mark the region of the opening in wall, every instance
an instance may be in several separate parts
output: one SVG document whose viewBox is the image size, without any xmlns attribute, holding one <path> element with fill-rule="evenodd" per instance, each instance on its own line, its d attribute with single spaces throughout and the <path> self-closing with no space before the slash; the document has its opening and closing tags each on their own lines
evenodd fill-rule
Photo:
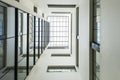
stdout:
<svg viewBox="0 0 120 80">
<path fill-rule="evenodd" d="M 71 26 L 71 14 L 53 14 L 55 15 L 48 16 L 48 20 L 50 23 L 50 42 L 48 48 L 49 49 L 69 49 L 70 48 L 71 36 L 70 37 L 71 33 L 71 28 L 70 30 Z"/>
<path fill-rule="evenodd" d="M 14 1 L 20 2 L 20 0 L 16 0 Z"/>
<path fill-rule="evenodd" d="M 76 70 L 75 66 L 48 66 L 47 71 L 48 72 L 76 72 Z"/>
<path fill-rule="evenodd" d="M 37 13 L 38 11 L 36 6 L 34 6 L 34 12 Z"/>
</svg>

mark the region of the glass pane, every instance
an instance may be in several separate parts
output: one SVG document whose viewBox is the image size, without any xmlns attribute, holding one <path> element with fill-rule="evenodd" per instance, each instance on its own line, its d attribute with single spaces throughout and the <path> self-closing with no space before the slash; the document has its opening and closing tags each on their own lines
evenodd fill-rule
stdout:
<svg viewBox="0 0 120 80">
<path fill-rule="evenodd" d="M 100 13 L 100 0 L 94 0 L 94 23 L 93 30 L 94 32 L 93 37 L 94 35 L 93 41 L 99 44 L 100 44 L 100 33 L 101 27 L 100 29 L 101 24 L 100 26 L 101 21 L 100 16 L 101 18 Z M 100 80 L 100 64 L 101 56 L 100 52 L 97 52 L 97 50 L 95 51 L 94 49 L 94 80 Z"/>
<path fill-rule="evenodd" d="M 0 35 L 3 35 L 4 33 L 4 7 L 1 7 L 0 5 Z"/>
<path fill-rule="evenodd" d="M 95 51 L 95 55 L 96 53 L 94 64 L 95 62 L 94 68 L 95 66 L 94 71 L 95 74 L 93 75 L 95 76 L 95 80 L 101 80 L 99 79 L 100 77 L 100 66 L 101 58 L 101 54 L 99 52 Z"/>
<path fill-rule="evenodd" d="M 19 34 L 18 39 L 18 80 L 24 80 L 26 76 L 26 72 L 27 68 L 26 65 L 27 67 L 26 62 L 27 64 L 26 60 L 27 56 L 26 58 L 27 53 L 26 55 L 27 44 L 26 41 L 27 37 L 26 33 L 24 36 L 22 35 L 23 33 L 23 21 L 27 20 L 28 19 L 23 18 L 23 14 L 26 14 L 21 11 L 19 11 L 18 16 L 19 21 L 18 19 L 19 23 L 18 21 L 18 28 L 19 26 L 18 31 L 18 36 Z M 24 26 L 24 27 L 28 27 L 26 26 Z M 25 19 L 26 20 L 22 20 L 24 19 Z M 23 46 L 24 46 L 24 47 L 23 48 Z"/>
<path fill-rule="evenodd" d="M 14 69 L 15 71 L 14 66 L 14 54 L 15 56 L 14 49 L 14 40 L 16 39 L 12 38 L 10 39 L 5 40 L 7 41 L 7 44 L 5 49 L 6 49 L 7 56 L 5 57 L 7 58 L 6 61 L 6 66 L 2 71 L 2 75 L 3 73 L 2 77 L 4 74 L 4 77 L 0 80 L 14 80 Z M 6 72 L 7 72 L 7 73 L 6 74 Z"/>
<path fill-rule="evenodd" d="M 3 40 L 0 40 L 0 78 L 5 75 L 5 72 L 3 72 L 6 64 L 5 65 L 6 55 L 5 57 L 6 51 L 5 53 L 6 49 L 5 46 L 6 48 L 5 43 L 7 41 Z M 5 27 L 4 24 L 5 16 L 4 18 L 5 12 L 5 8 L 1 6 L 0 7 L 0 37 L 6 36 L 4 35 L 4 31 Z"/>
<path fill-rule="evenodd" d="M 35 32 L 36 30 L 35 35 L 36 41 L 35 39 L 36 47 L 36 56 L 35 54 L 36 58 L 36 63 L 38 59 L 38 18 L 36 16 L 36 26 L 35 24 L 36 29 Z"/>
<path fill-rule="evenodd" d="M 0 40 L 0 69 L 1 69 L 5 66 L 3 65 L 4 63 L 4 41 L 2 40 Z"/>
<path fill-rule="evenodd" d="M 101 44 L 100 43 L 100 0 L 94 0 L 94 17 L 95 15 L 94 20 L 94 29 L 93 27 L 94 31 L 94 42 Z"/>
<path fill-rule="evenodd" d="M 2 7 L 0 6 L 0 37 L 3 37 L 1 35 L 5 34 L 4 33 L 4 7 Z M 4 50 L 3 52 L 4 48 L 4 43 L 1 39 L 0 41 L 0 69 L 4 67 Z"/>
<path fill-rule="evenodd" d="M 29 17 L 30 19 L 29 20 L 31 24 L 30 23 L 29 30 L 29 34 L 30 32 L 29 37 L 29 70 L 31 71 L 32 68 L 34 63 L 33 62 L 33 54 L 34 50 L 33 52 L 34 47 L 33 49 L 34 45 L 34 42 L 33 44 L 34 40 L 34 35 L 33 37 L 34 33 L 34 30 L 33 32 L 34 28 L 34 24 L 33 26 L 34 22 L 34 16 L 30 15 Z"/>
</svg>

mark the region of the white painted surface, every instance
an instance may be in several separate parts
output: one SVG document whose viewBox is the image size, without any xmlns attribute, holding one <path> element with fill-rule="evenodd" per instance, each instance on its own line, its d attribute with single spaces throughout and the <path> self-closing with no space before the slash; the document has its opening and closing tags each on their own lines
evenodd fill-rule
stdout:
<svg viewBox="0 0 120 80">
<path fill-rule="evenodd" d="M 42 56 L 40 57 L 43 58 L 39 60 L 40 62 L 41 63 L 37 62 L 39 63 L 35 66 L 30 75 L 26 80 L 38 79 L 45 80 L 54 80 L 52 79 L 57 80 L 61 79 L 64 80 L 89 80 L 89 0 L 81 0 L 80 2 L 79 0 L 77 4 L 80 3 L 79 6 L 80 4 L 80 61 L 79 65 L 80 63 L 80 68 L 79 72 L 75 73 L 52 73 L 50 74 L 46 73 L 46 71 L 48 64 L 54 65 L 65 64 L 63 63 L 68 64 L 74 64 L 75 66 L 75 53 L 76 45 L 75 41 L 76 35 L 75 36 L 76 32 L 76 28 L 75 30 L 76 24 L 76 17 L 75 19 L 76 15 L 75 10 L 77 9 L 73 8 L 75 9 L 66 8 L 68 9 L 56 8 L 49 8 L 45 5 L 47 5 L 47 2 L 41 1 L 40 6 L 41 10 L 45 10 L 43 12 L 47 13 L 47 15 L 50 15 L 52 11 L 53 12 L 71 12 L 73 17 L 72 18 L 72 42 L 73 40 L 72 45 L 72 61 L 68 62 L 69 61 L 65 62 L 70 58 L 66 59 L 68 58 L 51 58 L 50 55 L 48 60 L 45 56 L 48 56 L 45 54 Z M 53 3 L 62 4 L 62 0 L 57 2 L 57 0 L 55 2 L 51 2 L 54 0 L 48 2 L 51 4 Z M 72 1 L 68 2 L 67 2 L 68 4 L 73 3 L 74 5 L 74 2 L 70 2 Z M 65 5 L 66 3 L 64 0 L 63 2 Z M 54 51 L 56 53 L 57 51 L 52 50 L 50 51 Z M 65 52 L 63 51 L 61 50 L 61 52 Z M 43 65 L 44 67 L 44 68 L 42 67 Z M 70 0 L 66 0 L 68 1 Z M 40 66 L 41 64 L 41 68 Z M 74 74 L 74 78 L 73 76 Z M 76 1 L 75 2 L 76 4 Z"/>
<path fill-rule="evenodd" d="M 79 13 L 80 11 L 79 16 L 79 32 L 80 30 L 79 35 L 80 36 L 79 43 L 79 47 L 80 45 L 79 49 L 80 53 L 79 51 L 79 59 L 80 71 L 80 75 L 82 80 L 89 80 L 89 0 L 81 0 L 77 3 L 79 3 Z"/>
<path fill-rule="evenodd" d="M 46 3 L 49 4 L 76 4 L 78 2 L 75 0 L 46 0 Z"/>
<path fill-rule="evenodd" d="M 68 65 L 72 66 L 70 65 L 75 65 L 74 62 L 73 58 L 72 60 L 73 57 L 51 57 L 51 53 L 54 53 L 50 50 L 46 50 L 42 55 L 35 66 L 32 70 L 28 77 L 27 76 L 26 80 L 81 80 L 79 73 L 80 72 L 61 72 L 63 73 L 55 72 L 56 73 L 52 72 L 54 73 L 49 72 L 45 72 L 47 71 L 47 67 L 49 66 L 64 65 L 70 66 Z M 53 51 L 55 51 L 54 49 Z M 62 50 L 61 51 L 62 53 Z"/>
<path fill-rule="evenodd" d="M 120 70 L 119 72 L 120 64 L 119 60 L 120 56 L 120 46 L 119 42 L 120 40 L 119 36 L 120 32 L 120 21 L 120 9 L 119 11 L 120 4 L 119 6 L 120 1 L 118 0 L 112 0 L 106 1 L 108 0 L 102 0 L 101 5 L 102 6 L 101 11 L 101 52 L 102 56 L 101 65 L 101 80 L 119 80 L 120 78 Z M 66 64 L 70 65 L 74 65 L 74 62 L 72 58 L 51 58 L 50 55 L 48 55 L 50 52 L 47 53 L 47 55 L 45 54 L 41 56 L 41 58 L 30 74 L 30 76 L 25 80 L 38 80 L 36 79 L 45 80 L 64 80 L 62 79 L 69 80 L 89 80 L 89 0 L 78 0 L 78 2 L 80 9 L 80 61 L 80 69 L 79 71 L 81 72 L 73 73 L 46 73 L 47 66 L 50 65 L 55 65 L 57 64 L 62 65 L 66 65 Z M 17 5 L 17 3 L 11 3 L 11 1 L 7 0 L 5 0 L 12 4 Z M 7 49 L 11 49 L 11 50 L 13 49 L 9 48 Z M 12 44 L 7 44 L 10 45 Z M 11 54 L 10 56 L 12 56 Z M 10 61 L 9 63 L 11 63 Z M 22 6 L 21 7 L 22 9 Z"/>
<path fill-rule="evenodd" d="M 101 63 L 101 80 L 120 80 L 120 8 L 119 10 L 120 6 L 120 0 L 101 0 L 101 52 L 102 56 Z"/>
<path fill-rule="evenodd" d="M 69 5 L 73 4 L 77 4 L 77 0 L 32 0 L 32 3 L 33 1 L 35 5 L 39 6 L 39 7 L 43 14 L 44 12 L 46 16 L 47 15 L 49 14 L 47 14 L 49 11 L 48 6 L 46 5 L 51 4 L 69 4 L 67 5 L 71 4 Z M 57 10 L 57 9 L 56 8 L 56 10 Z"/>
<path fill-rule="evenodd" d="M 50 15 L 54 15 L 56 14 L 51 14 L 51 12 L 70 12 L 71 14 L 71 19 L 72 23 L 69 24 L 71 24 L 70 29 L 71 29 L 69 35 L 70 33 L 69 37 L 70 36 L 69 40 L 70 38 L 70 46 L 72 46 L 72 49 L 70 47 L 69 51 L 72 50 L 72 55 L 73 53 L 75 59 L 75 54 L 76 50 L 75 52 L 76 48 L 76 41 L 75 43 L 76 39 L 76 11 L 75 10 L 77 9 L 73 8 L 56 8 L 58 9 L 54 8 L 48 8 L 48 12 L 47 10 L 48 14 L 48 17 Z M 72 43 L 71 44 L 71 42 L 72 42 Z"/>
</svg>

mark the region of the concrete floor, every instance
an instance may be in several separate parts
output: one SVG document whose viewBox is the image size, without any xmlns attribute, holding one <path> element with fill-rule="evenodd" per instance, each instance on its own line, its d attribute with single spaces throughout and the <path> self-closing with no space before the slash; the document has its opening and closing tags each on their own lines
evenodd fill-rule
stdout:
<svg viewBox="0 0 120 80">
<path fill-rule="evenodd" d="M 69 56 L 71 57 L 66 56 L 68 57 L 51 57 L 51 54 L 60 54 L 60 53 L 62 54 L 67 53 L 65 54 L 70 54 L 70 52 L 66 50 L 53 50 L 53 49 L 51 50 L 49 49 L 45 51 L 44 54 L 42 54 L 40 58 L 34 67 L 29 75 L 26 79 L 27 80 L 81 80 L 80 73 L 78 69 L 77 68 L 77 72 L 47 72 L 47 67 L 50 66 L 59 66 L 57 65 L 61 66 L 59 65 L 64 66 L 75 66 L 75 59 L 74 55 Z"/>
</svg>

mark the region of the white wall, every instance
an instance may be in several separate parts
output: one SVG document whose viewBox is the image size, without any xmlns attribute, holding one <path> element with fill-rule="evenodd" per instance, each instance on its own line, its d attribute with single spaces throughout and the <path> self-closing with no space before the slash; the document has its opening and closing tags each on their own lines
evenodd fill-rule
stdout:
<svg viewBox="0 0 120 80">
<path fill-rule="evenodd" d="M 78 4 L 80 8 L 80 31 L 79 35 L 80 33 L 80 49 L 79 47 L 80 54 L 79 52 L 80 56 L 79 55 L 80 59 L 79 57 L 80 61 L 79 59 L 80 69 L 80 75 L 82 79 L 83 80 L 89 80 L 89 0 L 41 0 L 41 2 L 38 0 L 37 1 L 35 0 L 36 2 L 39 1 L 38 4 L 41 4 L 39 5 L 41 10 L 46 10 L 42 12 L 44 12 L 48 14 L 49 16 L 50 12 L 55 11 L 56 11 L 56 12 L 60 10 L 57 8 L 53 9 L 53 8 L 48 9 L 47 4 Z M 76 32 L 75 28 L 76 26 L 76 18 L 75 20 L 76 15 L 75 10 L 77 9 L 65 9 L 62 11 L 66 11 L 66 12 L 70 10 L 70 13 L 71 11 L 73 16 L 72 20 L 73 20 L 72 24 L 73 22 L 72 27 L 72 37 L 73 35 L 72 42 L 73 40 L 72 47 L 74 56 L 75 58 L 75 53 L 76 45 L 75 41 L 76 35 L 75 36 Z"/>
<path fill-rule="evenodd" d="M 35 5 L 39 6 L 40 10 L 47 15 L 47 14 L 49 10 L 48 11 L 48 6 L 46 5 L 51 4 L 77 4 L 77 0 L 32 0 L 30 1 L 34 2 Z"/>
<path fill-rule="evenodd" d="M 120 1 L 118 0 L 112 0 L 106 1 L 108 0 L 102 0 L 101 3 L 101 35 L 101 52 L 100 52 L 102 56 L 101 57 L 101 66 L 100 71 L 101 69 L 100 75 L 100 79 L 103 80 L 120 80 L 120 53 L 120 45 L 119 43 L 120 39 L 119 34 L 120 36 L 120 15 L 120 4 L 119 6 Z M 77 0 L 79 1 L 80 13 L 80 45 L 80 58 L 79 62 L 80 66 L 80 75 L 82 79 L 83 80 L 89 80 L 89 0 L 80 0 L 82 1 Z"/>
<path fill-rule="evenodd" d="M 79 62 L 80 68 L 79 66 L 80 72 L 81 80 L 89 80 L 89 0 L 78 0 L 79 10 L 79 37 L 80 35 L 79 44 L 80 47 L 79 48 Z"/>
<path fill-rule="evenodd" d="M 72 21 L 71 26 L 70 26 L 72 31 L 71 31 L 69 36 L 71 37 L 70 44 L 70 48 L 68 51 L 66 48 L 66 51 L 64 53 L 67 52 L 71 53 L 71 45 L 72 47 L 72 55 L 74 63 L 74 64 L 77 62 L 75 62 L 76 48 L 76 41 L 75 43 L 76 39 L 76 8 L 49 8 L 47 12 L 48 12 L 48 16 L 51 15 L 51 12 L 69 12 L 73 15 L 71 15 L 71 19 Z M 63 49 L 62 51 L 61 49 L 59 53 L 62 52 L 63 54 Z M 54 15 L 54 14 L 53 13 L 53 15 Z M 72 42 L 72 43 L 71 44 L 71 42 Z"/>
<path fill-rule="evenodd" d="M 53 4 L 76 4 L 77 3 L 76 0 L 45 0 L 48 2 L 46 3 Z"/>
<path fill-rule="evenodd" d="M 101 9 L 101 52 L 102 56 L 101 63 L 101 80 L 120 80 L 120 0 L 102 0 L 101 3 L 102 8 Z"/>
<path fill-rule="evenodd" d="M 102 55 L 101 58 L 100 75 L 100 79 L 103 80 L 120 80 L 120 53 L 120 45 L 119 43 L 120 39 L 119 35 L 120 35 L 120 4 L 119 6 L 120 1 L 118 0 L 108 0 L 110 1 L 105 0 L 101 0 L 101 49 L 100 47 L 101 51 L 100 54 Z M 82 80 L 89 80 L 89 0 L 81 0 L 80 2 L 79 0 L 80 14 L 80 50 L 79 48 L 80 52 L 80 73 Z"/>
</svg>

